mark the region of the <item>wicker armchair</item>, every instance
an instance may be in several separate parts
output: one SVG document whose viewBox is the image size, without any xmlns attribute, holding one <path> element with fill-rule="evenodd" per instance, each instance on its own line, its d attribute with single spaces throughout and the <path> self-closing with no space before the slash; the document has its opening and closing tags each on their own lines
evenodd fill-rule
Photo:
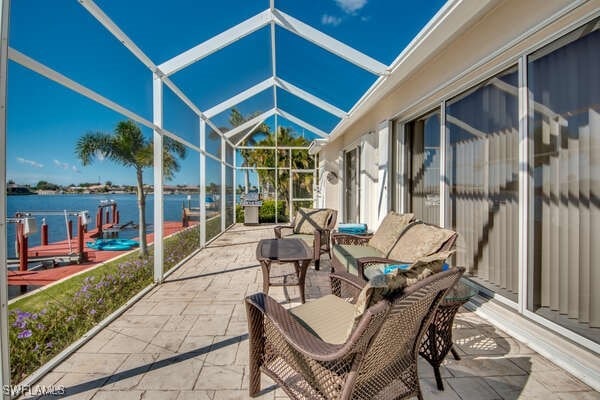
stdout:
<svg viewBox="0 0 600 400">
<path fill-rule="evenodd" d="M 330 257 L 330 251 L 331 247 L 330 240 L 330 235 L 335 226 L 337 218 L 337 211 L 332 209 L 300 209 L 291 224 L 278 226 L 274 227 L 275 237 L 279 239 L 284 238 L 294 238 L 303 240 L 314 250 L 314 254 L 313 258 L 316 271 L 320 269 L 320 260 L 321 254 L 327 253 Z M 310 221 L 310 212 L 327 212 L 327 217 L 322 224 Z M 309 230 L 305 229 L 299 229 L 299 223 L 308 221 Z"/>
<path fill-rule="evenodd" d="M 263 292 L 247 297 L 246 302 L 250 338 L 249 355 L 249 393 L 253 398 L 260 391 L 261 371 L 275 380 L 292 399 L 401 399 L 414 396 L 422 399 L 417 372 L 417 357 L 421 340 L 441 300 L 465 270 L 461 268 L 454 268 L 448 271 L 434 274 L 377 302 L 368 308 L 354 324 L 346 339 L 336 339 L 335 331 L 347 330 L 348 324 L 342 322 L 344 314 L 353 321 L 355 306 L 330 295 L 288 311 Z M 319 312 L 320 308 L 328 309 L 328 313 Z"/>
<path fill-rule="evenodd" d="M 336 234 L 332 236 L 332 273 L 336 275 L 342 275 L 348 273 L 356 276 L 363 286 L 373 275 L 381 272 L 381 268 L 388 264 L 410 264 L 422 257 L 431 255 L 440 252 L 450 251 L 454 249 L 458 233 L 419 221 L 414 221 L 402 227 L 396 235 L 388 235 L 388 238 L 393 238 L 393 242 L 384 243 L 384 247 L 379 243 L 373 243 L 373 238 Z M 340 295 L 339 288 L 332 280 L 332 290 L 336 295 Z"/>
</svg>

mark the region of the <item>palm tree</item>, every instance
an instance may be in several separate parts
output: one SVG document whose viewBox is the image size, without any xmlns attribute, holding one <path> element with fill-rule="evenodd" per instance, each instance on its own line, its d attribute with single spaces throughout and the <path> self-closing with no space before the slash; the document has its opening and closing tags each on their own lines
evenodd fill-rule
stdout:
<svg viewBox="0 0 600 400">
<path fill-rule="evenodd" d="M 140 256 L 145 258 L 148 254 L 146 236 L 145 205 L 146 205 L 143 180 L 143 169 L 153 167 L 153 142 L 144 137 L 138 125 L 130 120 L 118 122 L 113 134 L 98 132 L 88 132 L 79 139 L 76 144 L 75 153 L 84 166 L 90 165 L 99 155 L 127 167 L 135 168 L 136 175 L 139 216 L 139 226 Z M 163 173 L 165 179 L 170 180 L 180 168 L 177 158 L 183 159 L 186 155 L 185 145 L 164 136 L 163 146 L 164 150 L 163 161 Z"/>
</svg>

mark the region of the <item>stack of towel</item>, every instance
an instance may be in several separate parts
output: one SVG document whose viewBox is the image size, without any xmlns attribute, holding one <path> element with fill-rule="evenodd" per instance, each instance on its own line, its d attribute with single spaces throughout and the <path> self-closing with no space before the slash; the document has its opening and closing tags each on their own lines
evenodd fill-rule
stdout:
<svg viewBox="0 0 600 400">
<path fill-rule="evenodd" d="M 338 230 L 340 233 L 353 234 L 363 234 L 367 233 L 367 226 L 366 224 L 358 223 L 347 223 L 345 224 L 339 224 L 338 226 Z"/>
</svg>

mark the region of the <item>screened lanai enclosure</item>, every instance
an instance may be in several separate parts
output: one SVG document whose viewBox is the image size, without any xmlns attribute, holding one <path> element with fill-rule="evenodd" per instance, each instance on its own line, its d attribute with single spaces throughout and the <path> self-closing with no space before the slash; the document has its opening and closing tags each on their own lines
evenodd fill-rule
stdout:
<svg viewBox="0 0 600 400">
<path fill-rule="evenodd" d="M 53 165 L 55 171 L 41 174 L 46 182 L 61 180 L 68 193 L 89 193 L 91 187 L 102 187 L 103 192 L 96 192 L 93 201 L 115 201 L 124 215 L 128 209 L 133 210 L 132 225 L 147 226 L 131 235 L 148 233 L 149 259 L 132 258 L 126 262 L 135 267 L 129 273 L 120 267 L 97 268 L 74 279 L 74 298 L 60 298 L 69 290 L 47 290 L 42 294 L 43 312 L 32 313 L 27 299 L 11 302 L 9 314 L 2 312 L 2 383 L 20 382 L 50 360 L 59 363 L 63 349 L 81 344 L 80 336 L 124 304 L 146 293 L 151 282 L 161 282 L 170 269 L 204 246 L 244 216 L 240 203 L 249 192 L 258 192 L 262 201 L 261 222 L 287 222 L 299 207 L 312 207 L 320 198 L 323 180 L 319 173 L 317 155 L 309 153 L 309 145 L 316 139 L 324 140 L 390 74 L 388 65 L 333 37 L 336 20 L 321 19 L 323 32 L 313 27 L 321 16 L 307 17 L 303 8 L 290 2 L 259 1 L 204 5 L 205 15 L 186 14 L 186 4 L 160 4 L 161 12 L 147 2 L 81 1 L 44 2 L 2 0 L 2 51 L 0 55 L 0 123 L 3 127 L 0 147 L 8 160 L 0 172 L 0 188 L 4 193 L 17 164 L 40 170 Z M 0 259 L 11 258 L 16 234 L 11 227 L 0 232 Z M 0 209 L 2 217 L 37 207 L 2 199 Z M 82 168 L 101 168 L 96 184 L 79 184 Z M 61 321 L 73 335 L 51 330 L 41 335 L 50 319 Z M 7 277 L 1 273 L 2 309 L 7 305 Z M 50 195 L 43 207 L 62 209 Z M 126 140 L 131 157 L 118 153 Z M 15 337 L 38 337 L 26 345 Z M 33 315 L 40 320 L 37 328 L 27 322 Z M 10 367 L 8 326 L 23 328 L 11 329 Z M 385 56 L 387 64 L 400 46 Z M 122 179 L 138 184 L 117 186 Z M 313 24 L 304 23 L 295 13 L 309 19 Z M 35 161 L 40 153 L 49 161 Z M 40 244 L 31 235 L 30 246 Z M 372 40 L 366 35 L 359 47 Z M 227 12 L 227 7 L 237 7 L 234 13 Z M 89 211 L 93 219 L 96 205 Z M 85 318 L 74 317 L 83 311 Z M 107 286 L 114 294 L 106 295 Z"/>
</svg>

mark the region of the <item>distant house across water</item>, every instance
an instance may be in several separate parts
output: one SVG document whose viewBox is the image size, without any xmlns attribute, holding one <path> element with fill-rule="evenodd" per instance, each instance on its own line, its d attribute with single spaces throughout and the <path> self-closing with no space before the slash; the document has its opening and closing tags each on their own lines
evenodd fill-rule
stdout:
<svg viewBox="0 0 600 400">
<path fill-rule="evenodd" d="M 29 187 L 12 183 L 8 183 L 10 184 L 7 184 L 7 195 L 31 195 L 36 194 L 35 192 L 31 191 Z"/>
</svg>

